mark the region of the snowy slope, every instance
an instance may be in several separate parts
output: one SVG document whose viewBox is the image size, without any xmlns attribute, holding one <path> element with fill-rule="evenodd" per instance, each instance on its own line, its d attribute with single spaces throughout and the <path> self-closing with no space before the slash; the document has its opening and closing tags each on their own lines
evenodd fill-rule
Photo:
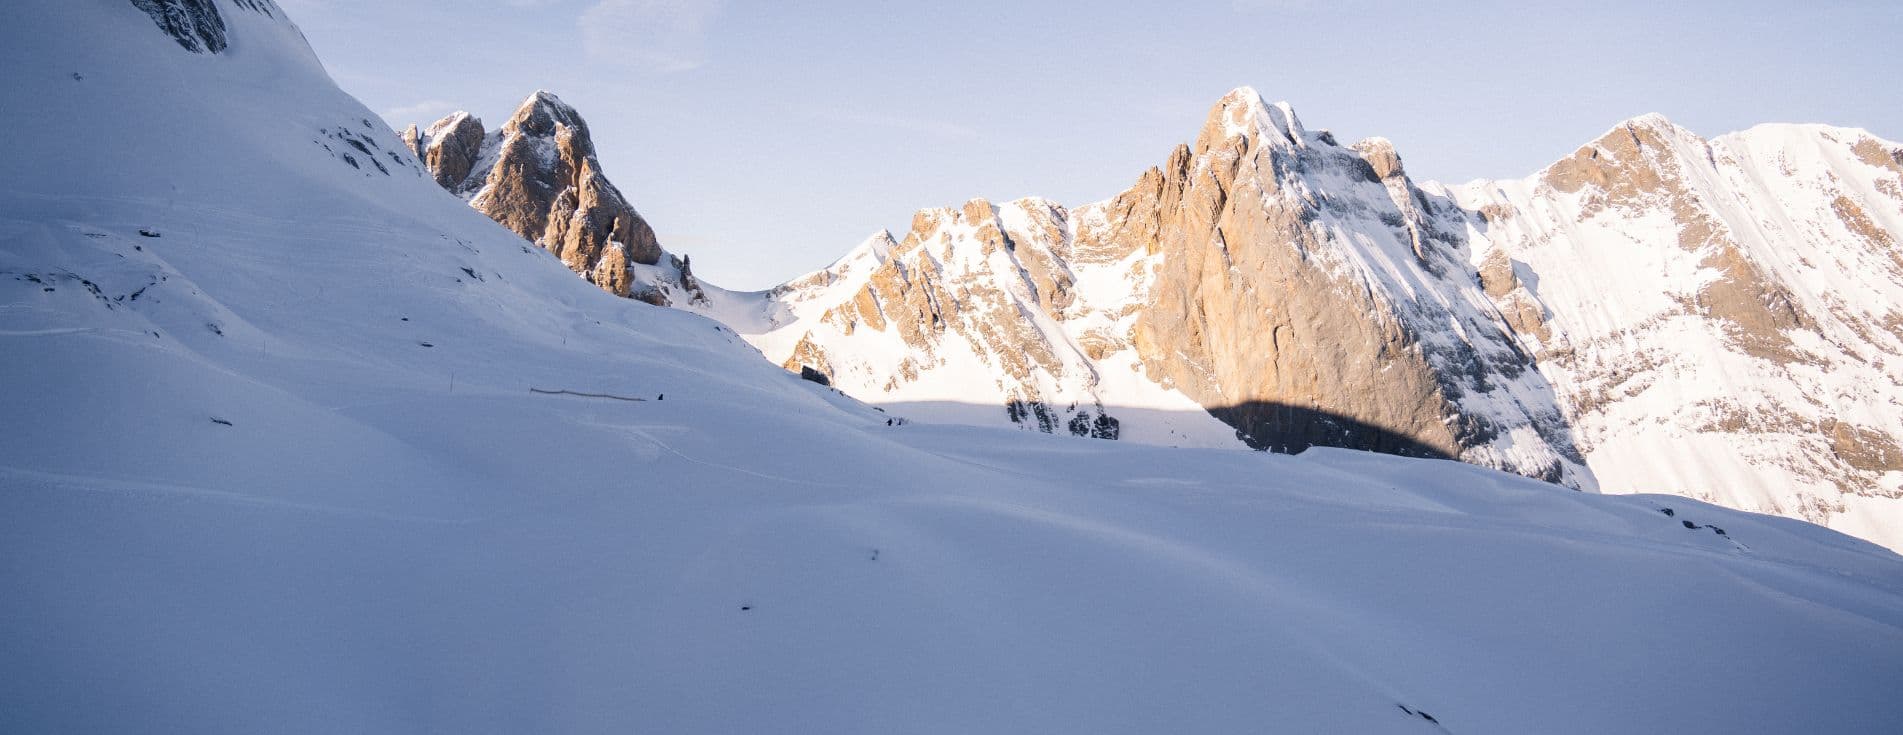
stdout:
<svg viewBox="0 0 1903 735">
<path fill-rule="evenodd" d="M 1672 492 L 1742 509 L 1800 517 L 1897 548 L 1903 543 L 1903 319 L 1903 266 L 1895 239 L 1903 230 L 1903 147 L 1861 131 L 1817 125 L 1766 125 L 1707 141 L 1655 114 L 1624 123 L 1574 155 L 1525 180 L 1474 182 L 1454 193 L 1477 213 L 1474 263 L 1485 271 L 1489 257 L 1514 269 L 1513 288 L 1496 290 L 1502 311 L 1531 310 L 1521 335 L 1563 397 L 1580 446 L 1605 490 L 1617 492 Z"/>
<path fill-rule="evenodd" d="M 1903 558 L 1819 527 L 1668 497 L 1587 495 L 1466 465 L 1327 450 L 1293 456 L 1161 448 L 922 423 L 887 428 L 880 413 L 787 374 L 706 318 L 610 296 L 444 192 L 400 153 L 378 172 L 351 143 L 389 151 L 397 138 L 327 79 L 287 20 L 219 0 L 230 44 L 218 54 L 189 53 L 128 2 L 88 0 L 14 7 L 0 50 L 14 116 L 0 166 L 0 642 L 0 732 L 1354 732 L 1358 733 L 1889 732 L 1903 726 Z M 532 393 L 537 387 L 647 400 Z"/>
</svg>

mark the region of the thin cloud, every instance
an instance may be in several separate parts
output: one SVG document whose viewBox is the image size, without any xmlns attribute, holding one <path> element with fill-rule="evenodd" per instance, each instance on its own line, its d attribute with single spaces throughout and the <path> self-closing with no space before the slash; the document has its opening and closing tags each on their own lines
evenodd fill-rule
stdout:
<svg viewBox="0 0 1903 735">
<path fill-rule="evenodd" d="M 706 60 L 706 38 L 708 29 L 725 6 L 725 0 L 601 0 L 581 14 L 579 21 L 583 49 L 591 58 L 605 62 L 626 64 L 645 71 L 662 74 L 683 72 L 702 66 Z"/>
</svg>

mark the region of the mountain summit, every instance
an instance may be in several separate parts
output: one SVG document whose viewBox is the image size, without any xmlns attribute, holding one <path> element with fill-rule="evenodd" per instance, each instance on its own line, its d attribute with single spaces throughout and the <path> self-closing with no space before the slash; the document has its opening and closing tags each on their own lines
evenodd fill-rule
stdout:
<svg viewBox="0 0 1903 735">
<path fill-rule="evenodd" d="M 665 292 L 650 279 L 642 279 L 640 266 L 657 266 L 664 255 L 651 227 L 602 173 L 591 135 L 581 115 L 551 92 L 537 91 L 524 100 L 500 129 L 486 134 L 480 121 L 464 111 L 449 115 L 420 132 L 414 124 L 401 134 L 411 152 L 424 161 L 438 183 L 502 225 L 555 254 L 574 271 L 612 293 L 660 304 L 669 303 Z M 667 282 L 680 284 L 678 274 Z"/>
</svg>

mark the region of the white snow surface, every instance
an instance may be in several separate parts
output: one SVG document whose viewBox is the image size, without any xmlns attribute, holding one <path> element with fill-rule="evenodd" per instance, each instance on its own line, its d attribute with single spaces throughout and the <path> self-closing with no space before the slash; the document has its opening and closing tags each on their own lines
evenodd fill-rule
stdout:
<svg viewBox="0 0 1903 735">
<path fill-rule="evenodd" d="M 188 55 L 127 2 L 87 0 L 14 6 L 0 35 L 11 142 L 0 163 L 0 633 L 0 731 L 114 733 L 729 732 L 1036 732 L 1673 733 L 1898 732 L 1903 716 L 1903 558 L 1817 526 L 1670 497 L 1589 495 L 1462 464 L 1317 449 L 1297 457 L 1145 446 L 920 423 L 888 428 L 880 412 L 784 373 L 712 320 L 608 296 L 403 165 L 386 174 L 347 165 L 320 141 L 341 126 L 397 150 L 395 136 L 328 80 L 291 25 L 218 1 L 233 29 L 226 54 Z M 531 387 L 647 400 L 530 393 Z"/>
</svg>

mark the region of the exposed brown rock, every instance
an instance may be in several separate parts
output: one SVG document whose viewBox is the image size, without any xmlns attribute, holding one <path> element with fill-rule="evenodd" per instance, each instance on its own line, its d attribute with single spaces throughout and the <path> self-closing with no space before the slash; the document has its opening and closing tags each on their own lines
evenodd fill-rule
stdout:
<svg viewBox="0 0 1903 735">
<path fill-rule="evenodd" d="M 1726 322 L 1726 335 L 1745 353 L 1783 364 L 1805 359 L 1786 333 L 1811 323 L 1791 293 L 1744 256 L 1724 224 L 1714 219 L 1696 192 L 1685 181 L 1684 165 L 1673 152 L 1674 138 L 1702 147 L 1707 158 L 1711 155 L 1709 144 L 1653 114 L 1628 122 L 1546 170 L 1543 181 L 1560 192 L 1573 193 L 1590 187 L 1585 216 L 1607 209 L 1642 213 L 1659 207 L 1669 210 L 1679 227 L 1678 246 L 1689 251 L 1706 253 L 1701 265 L 1721 274 L 1687 304 L 1687 311 Z"/>
<path fill-rule="evenodd" d="M 1401 159 L 1391 142 L 1384 138 L 1369 138 L 1355 144 L 1353 148 L 1360 153 L 1371 168 L 1378 181 L 1405 174 Z"/>
<path fill-rule="evenodd" d="M 1884 145 L 1879 141 L 1870 137 L 1864 137 L 1852 146 L 1851 150 L 1864 163 L 1898 173 L 1903 175 L 1903 148 L 1891 148 Z"/>
<path fill-rule="evenodd" d="M 812 340 L 809 333 L 799 341 L 790 357 L 781 365 L 785 369 L 798 374 L 804 368 L 815 370 L 827 377 L 829 382 L 835 374 L 833 366 L 824 349 Z"/>
<path fill-rule="evenodd" d="M 1111 202 L 1124 219 L 1114 237 L 1139 240 L 1128 245 L 1166 254 L 1130 337 L 1150 378 L 1188 394 L 1259 447 L 1297 451 L 1309 445 L 1342 446 L 1400 453 L 1457 457 L 1492 438 L 1487 425 L 1465 422 L 1452 390 L 1475 390 L 1471 375 L 1524 369 L 1505 335 L 1487 326 L 1494 357 L 1483 357 L 1452 341 L 1430 349 L 1414 330 L 1437 319 L 1409 319 L 1382 292 L 1316 260 L 1340 248 L 1312 226 L 1322 205 L 1310 192 L 1284 187 L 1290 171 L 1354 164 L 1396 183 L 1388 193 L 1409 211 L 1365 214 L 1400 227 L 1422 257 L 1439 262 L 1444 234 L 1420 227 L 1419 192 L 1406 182 L 1393 148 L 1372 143 L 1355 152 L 1298 142 L 1299 124 L 1281 110 L 1263 109 L 1256 100 L 1228 98 L 1213 109 L 1195 147 L 1178 153 L 1167 167 L 1147 173 L 1131 191 Z M 1561 457 L 1572 454 L 1564 435 L 1554 437 Z M 1515 468 L 1537 476 L 1552 468 Z"/>
<path fill-rule="evenodd" d="M 1848 422 L 1834 421 L 1821 428 L 1829 440 L 1832 453 L 1851 467 L 1865 472 L 1880 473 L 1894 471 L 1903 471 L 1903 448 L 1899 448 L 1895 438 L 1878 429 L 1857 426 Z"/>
<path fill-rule="evenodd" d="M 1736 247 L 1727 243 L 1715 248 L 1700 264 L 1722 274 L 1698 293 L 1695 302 L 1695 313 L 1724 321 L 1727 336 L 1742 350 L 1749 354 L 1779 363 L 1797 362 L 1805 359 L 1786 333 L 1791 330 L 1805 327 L 1810 322 L 1787 287 L 1768 277 Z"/>
<path fill-rule="evenodd" d="M 422 139 L 417 125 L 411 123 L 399 133 L 399 139 L 403 144 L 420 162 L 424 157 L 422 145 Z"/>
<path fill-rule="evenodd" d="M 472 197 L 471 206 L 559 257 L 568 267 L 610 292 L 655 303 L 667 304 L 667 297 L 658 287 L 638 285 L 630 266 L 657 264 L 663 253 L 650 226 L 602 174 L 588 128 L 578 113 L 549 92 L 536 92 L 519 107 L 495 136 L 486 137 L 480 121 L 461 112 L 434 123 L 422 136 L 406 132 L 406 142 L 421 155 L 436 181 L 454 193 Z M 493 163 L 485 169 L 476 166 L 493 155 Z"/>
<path fill-rule="evenodd" d="M 1607 203 L 1632 202 L 1642 195 L 1663 189 L 1680 173 L 1670 157 L 1657 155 L 1669 149 L 1670 143 L 1666 137 L 1676 129 L 1662 117 L 1650 114 L 1628 122 L 1594 142 L 1577 150 L 1572 156 L 1550 166 L 1544 174 L 1544 182 L 1559 191 L 1571 194 L 1589 186 L 1601 188 Z"/>
<path fill-rule="evenodd" d="M 1257 446 L 1293 451 L 1315 444 L 1397 450 L 1374 442 L 1376 437 L 1339 436 L 1349 428 L 1326 425 L 1327 413 L 1404 438 L 1443 456 L 1457 456 L 1462 449 L 1445 419 L 1450 408 L 1414 338 L 1370 292 L 1308 262 L 1307 254 L 1323 246 L 1308 225 L 1312 212 L 1301 202 L 1279 194 L 1273 172 L 1290 153 L 1244 137 L 1224 137 L 1225 126 L 1240 125 L 1248 106 L 1230 104 L 1215 108 L 1193 153 L 1196 169 L 1207 173 L 1178 182 L 1166 176 L 1155 189 L 1181 193 L 1176 206 L 1133 215 L 1146 221 L 1135 231 L 1158 238 L 1144 249 L 1168 254 L 1131 337 L 1151 379 L 1184 392 L 1231 424 Z"/>
<path fill-rule="evenodd" d="M 421 158 L 439 185 L 452 191 L 458 191 L 466 187 L 474 166 L 481 153 L 485 132 L 479 119 L 460 112 L 444 118 L 431 126 L 417 142 L 422 150 Z"/>
<path fill-rule="evenodd" d="M 1489 296 L 1497 299 L 1520 287 L 1520 282 L 1513 270 L 1512 262 L 1503 249 L 1495 249 L 1483 261 L 1477 273 L 1485 293 Z"/>
<path fill-rule="evenodd" d="M 1552 335 L 1545 321 L 1543 306 L 1525 289 L 1514 270 L 1514 264 L 1503 249 L 1495 249 L 1486 256 L 1477 272 L 1477 276 L 1484 293 L 1493 300 L 1502 317 L 1515 333 L 1537 338 L 1542 346 L 1549 343 Z"/>
<path fill-rule="evenodd" d="M 1832 208 L 1846 228 L 1868 246 L 1871 251 L 1885 254 L 1898 266 L 1899 272 L 1903 272 L 1903 253 L 1897 252 L 1895 236 L 1874 222 L 1858 203 L 1846 196 L 1840 195 L 1832 201 Z"/>
<path fill-rule="evenodd" d="M 1112 199 L 1102 209 L 1103 227 L 1093 227 L 1088 221 L 1079 227 L 1073 249 L 1074 257 L 1081 263 L 1118 261 L 1137 250 L 1153 254 L 1161 241 L 1159 212 L 1175 210 L 1179 205 L 1188 179 L 1191 151 L 1187 145 L 1177 145 L 1164 166 L 1145 171 L 1135 185 Z"/>
</svg>

